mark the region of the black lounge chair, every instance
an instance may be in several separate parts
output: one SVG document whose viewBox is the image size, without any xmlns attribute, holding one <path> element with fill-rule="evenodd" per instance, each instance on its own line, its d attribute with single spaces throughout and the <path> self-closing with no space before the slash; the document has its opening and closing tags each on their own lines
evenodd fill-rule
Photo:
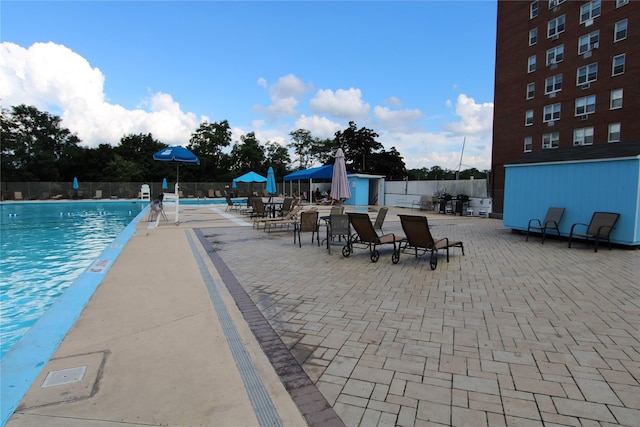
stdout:
<svg viewBox="0 0 640 427">
<path fill-rule="evenodd" d="M 449 247 L 460 247 L 464 256 L 464 246 L 462 241 L 455 241 L 444 238 L 437 240 L 434 239 L 429 229 L 427 218 L 426 216 L 405 215 L 399 215 L 402 227 L 406 235 L 406 239 L 400 244 L 399 252 L 403 252 L 412 251 L 416 258 L 430 251 L 430 266 L 433 271 L 437 266 L 437 251 L 441 249 L 445 249 L 447 262 L 449 262 Z"/>
<path fill-rule="evenodd" d="M 547 230 L 555 230 L 559 238 L 560 237 L 559 224 L 563 216 L 565 209 L 557 207 L 550 207 L 547 212 L 545 217 L 542 222 L 538 219 L 531 219 L 528 224 L 526 237 L 525 241 L 528 241 L 529 235 L 531 231 L 538 231 L 542 233 L 542 244 L 544 244 Z"/>
<path fill-rule="evenodd" d="M 572 225 L 569 236 L 568 247 L 571 248 L 573 236 L 585 239 L 588 245 L 592 239 L 594 242 L 594 252 L 597 252 L 599 241 L 607 241 L 610 250 L 611 250 L 610 235 L 620 215 L 619 213 L 601 212 L 594 212 L 591 220 L 589 224 L 580 223 L 576 223 Z M 577 233 L 574 229 L 578 226 L 586 227 L 586 233 Z"/>
<path fill-rule="evenodd" d="M 375 230 L 368 214 L 362 213 L 348 213 L 349 219 L 355 233 L 350 236 L 346 245 L 342 250 L 342 255 L 347 258 L 353 251 L 354 245 L 369 249 L 371 261 L 376 263 L 379 258 L 379 253 L 377 246 L 388 244 L 393 244 L 392 262 L 395 264 L 399 261 L 399 254 L 396 246 L 403 238 L 397 237 L 392 233 L 384 235 L 378 235 Z"/>
</svg>

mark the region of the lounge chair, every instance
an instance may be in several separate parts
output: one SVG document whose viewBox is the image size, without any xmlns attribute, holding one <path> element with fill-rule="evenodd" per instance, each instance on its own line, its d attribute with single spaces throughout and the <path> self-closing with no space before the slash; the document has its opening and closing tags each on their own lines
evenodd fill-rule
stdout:
<svg viewBox="0 0 640 427">
<path fill-rule="evenodd" d="M 611 251 L 610 235 L 620 215 L 619 213 L 601 212 L 594 212 L 594 213 L 589 224 L 580 223 L 576 223 L 572 225 L 569 236 L 568 247 L 571 248 L 573 236 L 585 239 L 588 245 L 592 239 L 594 242 L 594 252 L 597 252 L 599 241 L 606 240 Z M 586 227 L 586 233 L 578 233 L 574 230 L 577 226 Z"/>
<path fill-rule="evenodd" d="M 226 198 L 227 206 L 225 210 L 226 211 L 231 210 L 233 211 L 234 210 L 238 211 L 240 209 L 241 205 L 234 202 L 229 195 L 226 195 Z"/>
<path fill-rule="evenodd" d="M 384 234 L 382 228 L 388 209 L 387 207 L 381 207 L 379 210 L 377 215 L 373 226 L 374 228 L 378 234 Z"/>
<path fill-rule="evenodd" d="M 214 189 L 208 189 L 207 197 L 210 198 L 214 198 L 215 196 L 216 198 L 215 193 Z"/>
<path fill-rule="evenodd" d="M 339 245 L 344 248 L 348 245 L 349 237 L 351 234 L 350 222 L 348 214 L 341 214 L 331 214 L 328 222 L 327 223 L 327 247 L 328 253 L 331 253 L 331 245 Z"/>
<path fill-rule="evenodd" d="M 103 191 L 101 190 L 95 190 L 95 197 L 94 195 L 93 199 L 102 199 L 103 197 Z"/>
<path fill-rule="evenodd" d="M 406 235 L 406 239 L 401 243 L 398 253 L 412 251 L 416 258 L 430 251 L 430 266 L 433 271 L 437 266 L 437 251 L 441 249 L 445 249 L 447 262 L 449 262 L 449 247 L 460 247 L 464 256 L 464 246 L 462 241 L 455 241 L 444 238 L 435 240 L 431 234 L 426 216 L 408 215 L 399 215 L 402 227 Z"/>
<path fill-rule="evenodd" d="M 311 210 L 300 212 L 300 220 L 294 224 L 294 245 L 297 237 L 300 248 L 301 246 L 301 238 L 300 234 L 303 232 L 312 232 L 311 238 L 313 243 L 314 234 L 317 241 L 318 246 L 320 246 L 319 235 L 319 214 L 317 209 L 309 209 Z"/>
<path fill-rule="evenodd" d="M 264 228 L 265 232 L 269 227 L 269 231 L 272 226 L 276 226 L 293 225 L 297 222 L 297 217 L 302 208 L 298 206 L 290 210 L 285 216 L 281 217 L 274 218 L 266 217 L 258 217 L 253 220 L 253 226 L 260 229 L 260 225 L 264 224 Z"/>
<path fill-rule="evenodd" d="M 14 200 L 23 200 L 23 195 L 21 191 L 15 191 L 14 194 Z"/>
<path fill-rule="evenodd" d="M 393 244 L 393 249 L 392 262 L 397 264 L 399 257 L 397 250 L 396 243 L 400 243 L 402 238 L 392 233 L 380 236 L 375 231 L 369 215 L 364 213 L 352 213 L 348 213 L 350 222 L 355 232 L 349 238 L 347 246 L 342 249 L 342 255 L 347 258 L 353 251 L 354 246 L 360 246 L 369 249 L 371 261 L 376 263 L 379 258 L 378 246 L 386 244 Z"/>
<path fill-rule="evenodd" d="M 526 237 L 525 241 L 528 241 L 530 231 L 538 231 L 542 233 L 542 243 L 543 245 L 546 237 L 546 233 L 548 229 L 557 231 L 556 232 L 559 238 L 560 237 L 559 224 L 561 220 L 565 210 L 564 208 L 554 207 L 550 207 L 548 210 L 544 219 L 542 222 L 538 219 L 531 219 L 528 224 Z"/>
<path fill-rule="evenodd" d="M 214 192 L 216 198 L 222 198 L 223 196 L 220 190 L 215 190 L 215 194 Z"/>
</svg>

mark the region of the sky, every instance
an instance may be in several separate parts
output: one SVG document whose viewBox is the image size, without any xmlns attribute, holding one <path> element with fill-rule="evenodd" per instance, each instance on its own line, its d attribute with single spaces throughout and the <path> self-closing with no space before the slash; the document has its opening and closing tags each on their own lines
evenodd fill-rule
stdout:
<svg viewBox="0 0 640 427">
<path fill-rule="evenodd" d="M 305 128 L 316 138 L 333 138 L 335 132 L 349 128 L 349 121 L 374 131 L 387 152 L 395 146 L 409 168 L 490 169 L 491 154 L 497 1 L 493 0 L 449 1 L 91 1 L 57 1 L 3 0 L 0 4 L 0 101 L 3 109 L 24 103 L 62 118 L 62 126 L 77 134 L 83 146 L 118 145 L 122 136 L 145 133 L 168 145 L 187 145 L 192 133 L 203 123 L 227 120 L 232 130 L 232 142 L 241 142 L 239 137 L 253 131 L 260 143 L 274 142 L 287 146 L 292 131 Z"/>
</svg>

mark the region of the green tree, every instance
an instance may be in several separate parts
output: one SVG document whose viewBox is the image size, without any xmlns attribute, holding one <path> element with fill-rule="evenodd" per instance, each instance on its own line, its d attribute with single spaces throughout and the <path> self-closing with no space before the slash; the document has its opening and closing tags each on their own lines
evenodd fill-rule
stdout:
<svg viewBox="0 0 640 427">
<path fill-rule="evenodd" d="M 289 173 L 289 167 L 291 160 L 287 148 L 275 142 L 270 141 L 266 144 L 265 165 L 265 172 L 267 171 L 269 166 L 273 167 L 276 179 L 279 179 Z"/>
<path fill-rule="evenodd" d="M 57 162 L 79 144 L 79 138 L 68 129 L 61 127 L 61 118 L 40 111 L 35 107 L 22 104 L 12 107 L 10 112 L 2 108 L 1 130 L 0 139 L 2 143 L 1 155 L 2 181 L 37 181 L 41 180 L 56 181 L 69 178 L 61 175 Z"/>
<path fill-rule="evenodd" d="M 402 157 L 395 147 L 393 147 L 388 151 L 382 150 L 381 152 L 371 156 L 372 170 L 378 171 L 375 174 L 384 175 L 387 180 L 402 180 L 407 174 L 406 166 Z"/>
<path fill-rule="evenodd" d="M 120 182 L 133 180 L 134 181 L 156 181 L 161 180 L 168 175 L 172 176 L 175 175 L 175 165 L 171 165 L 166 163 L 153 160 L 153 155 L 167 145 L 153 138 L 151 133 L 141 134 L 130 134 L 121 138 L 119 145 L 113 148 L 113 152 L 111 157 L 105 165 L 112 163 L 113 168 L 109 169 L 112 181 Z M 122 161 L 130 162 L 138 168 L 138 173 L 133 173 Z M 123 175 L 117 175 L 116 172 L 122 173 Z M 120 156 L 119 160 L 114 156 Z"/>
<path fill-rule="evenodd" d="M 210 181 L 219 179 L 225 170 L 223 162 L 224 154 L 221 150 L 231 144 L 231 132 L 230 125 L 226 119 L 221 122 L 205 122 L 201 123 L 198 129 L 192 134 L 188 148 L 199 158 L 201 163 L 197 170 L 197 175 L 201 181 Z"/>
<path fill-rule="evenodd" d="M 254 132 L 250 132 L 246 135 L 241 136 L 241 143 L 235 143 L 232 148 L 231 152 L 231 156 L 233 163 L 233 169 L 236 174 L 240 173 L 242 174 L 251 171 L 260 171 L 265 163 L 265 154 L 264 149 L 260 144 L 256 137 Z"/>
<path fill-rule="evenodd" d="M 313 144 L 313 138 L 310 131 L 303 129 L 299 129 L 289 133 L 291 137 L 292 142 L 289 143 L 287 147 L 293 150 L 296 157 L 294 161 L 298 163 L 298 170 L 302 170 L 311 167 L 312 161 L 310 152 Z"/>
<path fill-rule="evenodd" d="M 375 163 L 372 158 L 377 153 L 384 148 L 382 144 L 375 140 L 379 135 L 372 130 L 365 128 L 357 129 L 355 122 L 351 121 L 348 128 L 343 131 L 336 132 L 334 140 L 336 146 L 342 147 L 345 153 L 345 161 L 352 171 L 363 173 L 376 173 L 380 172 L 375 169 Z"/>
</svg>

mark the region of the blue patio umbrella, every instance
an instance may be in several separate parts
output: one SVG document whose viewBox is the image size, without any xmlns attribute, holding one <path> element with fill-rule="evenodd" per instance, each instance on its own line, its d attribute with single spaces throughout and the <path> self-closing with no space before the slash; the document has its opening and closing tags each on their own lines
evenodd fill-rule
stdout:
<svg viewBox="0 0 640 427">
<path fill-rule="evenodd" d="M 162 188 L 163 190 L 167 190 L 168 188 L 168 184 L 166 178 L 163 178 L 162 184 Z"/>
<path fill-rule="evenodd" d="M 268 169 L 267 178 L 266 191 L 271 195 L 272 195 L 276 194 L 277 190 L 276 186 L 275 175 L 273 168 L 270 166 Z"/>
<path fill-rule="evenodd" d="M 179 181 L 179 164 L 195 164 L 199 166 L 200 162 L 196 155 L 186 148 L 181 146 L 169 146 L 157 152 L 153 156 L 154 160 L 177 163 L 176 182 L 177 184 Z"/>
<path fill-rule="evenodd" d="M 239 182 L 247 183 L 260 182 L 266 182 L 267 178 L 256 173 L 252 171 L 232 180 L 232 188 L 236 188 L 236 183 Z"/>
<path fill-rule="evenodd" d="M 77 178 L 78 177 L 74 177 L 72 187 L 74 190 L 78 190 L 79 186 L 79 184 Z"/>
</svg>

